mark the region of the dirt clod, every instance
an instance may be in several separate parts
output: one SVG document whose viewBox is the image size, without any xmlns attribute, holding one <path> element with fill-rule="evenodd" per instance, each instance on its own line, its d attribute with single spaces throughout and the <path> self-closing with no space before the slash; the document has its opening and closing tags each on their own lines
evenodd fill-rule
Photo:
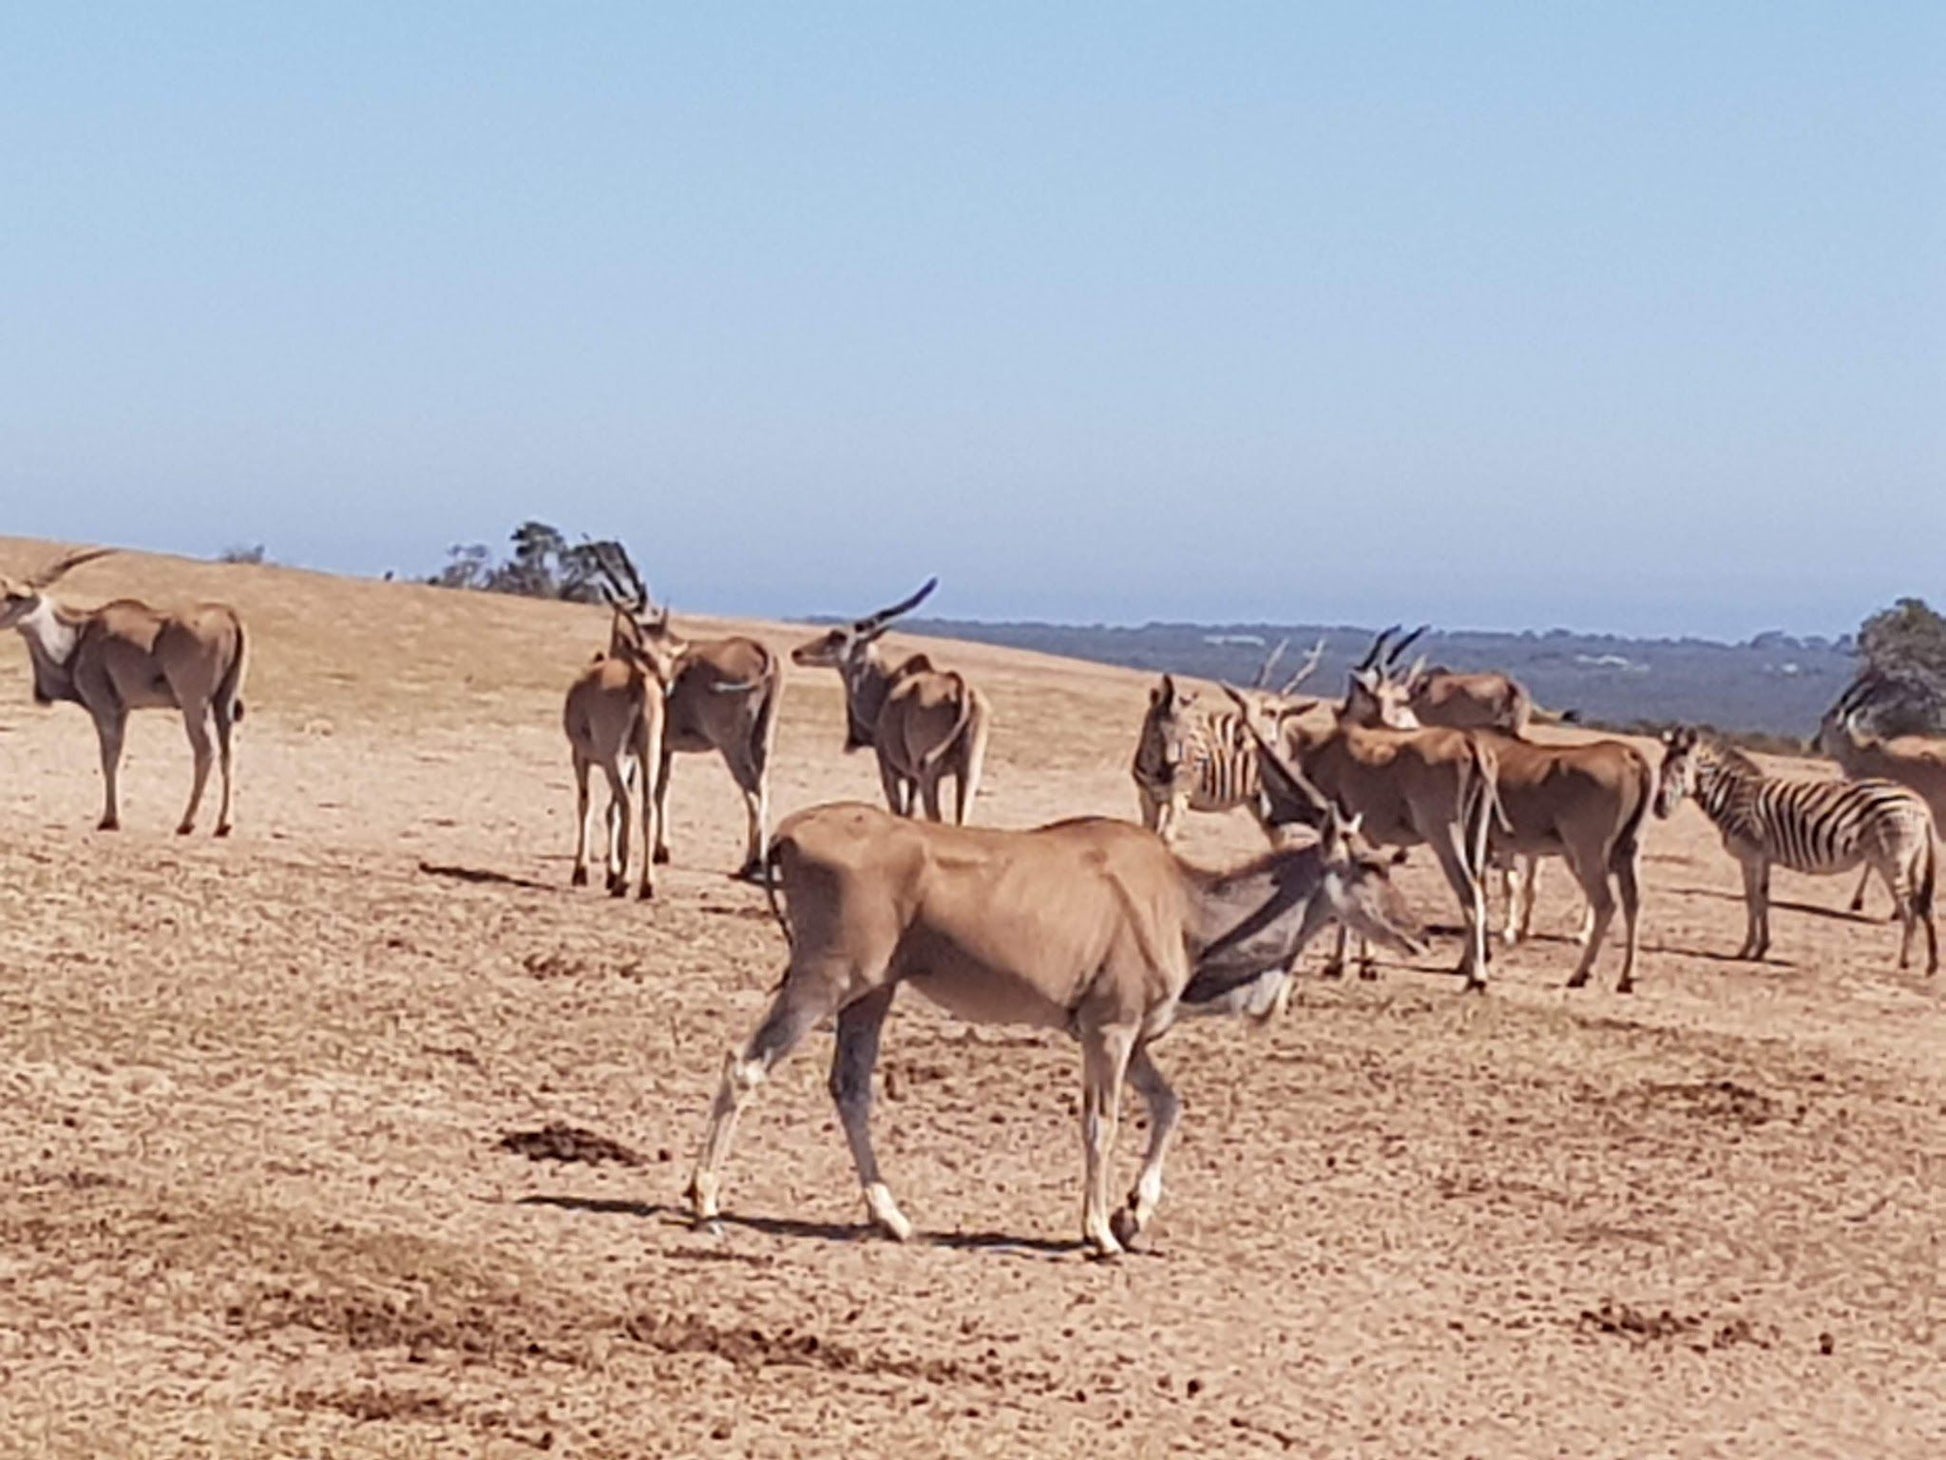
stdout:
<svg viewBox="0 0 1946 1460">
<path fill-rule="evenodd" d="M 644 1157 L 625 1145 L 586 1129 L 555 1121 L 537 1130 L 507 1132 L 497 1142 L 498 1148 L 535 1160 L 548 1160 L 594 1164 L 611 1161 L 628 1166 L 646 1165 Z"/>
</svg>

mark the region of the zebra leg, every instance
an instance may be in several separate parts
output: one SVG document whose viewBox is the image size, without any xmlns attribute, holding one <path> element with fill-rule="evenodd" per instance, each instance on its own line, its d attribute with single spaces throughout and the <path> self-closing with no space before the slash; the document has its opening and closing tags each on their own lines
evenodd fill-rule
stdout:
<svg viewBox="0 0 1946 1460">
<path fill-rule="evenodd" d="M 1874 870 L 1873 866 L 1868 862 L 1862 869 L 1857 888 L 1849 904 L 1848 910 L 1856 915 L 1865 910 L 1866 895 L 1870 880 Z"/>
<path fill-rule="evenodd" d="M 1762 961 L 1769 946 L 1768 917 L 1768 893 L 1769 871 L 1767 860 L 1760 855 L 1747 855 L 1741 862 L 1745 891 L 1747 919 L 1746 939 L 1737 956 L 1741 959 Z"/>
</svg>

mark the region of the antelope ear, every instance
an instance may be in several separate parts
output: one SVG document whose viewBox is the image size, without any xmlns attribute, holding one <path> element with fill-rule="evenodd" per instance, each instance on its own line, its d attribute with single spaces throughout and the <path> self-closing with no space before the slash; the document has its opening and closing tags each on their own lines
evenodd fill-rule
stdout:
<svg viewBox="0 0 1946 1460">
<path fill-rule="evenodd" d="M 1390 864 L 1394 866 L 1402 865 L 1408 860 L 1409 849 L 1405 847 L 1396 847 L 1391 853 L 1389 859 Z"/>
<path fill-rule="evenodd" d="M 1164 673 L 1158 685 L 1151 690 L 1151 704 L 1173 703 L 1177 694 L 1172 674 Z"/>
</svg>

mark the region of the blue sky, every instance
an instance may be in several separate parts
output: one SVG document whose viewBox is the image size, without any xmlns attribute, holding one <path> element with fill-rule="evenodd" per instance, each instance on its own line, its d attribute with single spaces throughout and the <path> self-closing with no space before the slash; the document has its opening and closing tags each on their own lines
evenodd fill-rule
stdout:
<svg viewBox="0 0 1946 1460">
<path fill-rule="evenodd" d="M 787 614 L 869 607 L 938 572 L 940 615 L 995 618 L 1391 621 L 1725 635 L 1842 630 L 1899 594 L 1946 595 L 1946 9 L 1934 5 L 473 5 L 12 7 L 0 25 L 0 531 L 191 552 L 262 541 L 279 560 L 347 571 L 430 571 L 457 540 L 499 541 L 523 517 L 628 540 L 661 594 L 681 608 Z"/>
</svg>

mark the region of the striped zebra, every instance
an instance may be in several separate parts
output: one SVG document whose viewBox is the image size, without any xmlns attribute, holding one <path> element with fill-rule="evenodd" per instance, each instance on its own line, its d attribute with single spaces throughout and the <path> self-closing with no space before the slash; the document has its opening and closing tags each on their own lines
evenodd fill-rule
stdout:
<svg viewBox="0 0 1946 1460">
<path fill-rule="evenodd" d="M 1202 709 L 1196 691 L 1183 691 L 1169 674 L 1151 692 L 1131 768 L 1139 798 L 1143 824 L 1173 844 L 1185 811 L 1220 812 L 1240 807 L 1247 808 L 1274 846 L 1280 839 L 1263 786 L 1255 743 L 1239 712 Z M 1304 707 L 1289 706 L 1286 714 Z"/>
<path fill-rule="evenodd" d="M 1702 737 L 1693 727 L 1667 731 L 1654 810 L 1666 818 L 1686 795 L 1693 795 L 1744 872 L 1748 929 L 1739 958 L 1762 959 L 1769 946 L 1769 876 L 1772 865 L 1810 874 L 1840 875 L 1864 863 L 1877 870 L 1892 890 L 1902 932 L 1899 968 L 1908 967 L 1914 933 L 1924 926 L 1930 975 L 1940 962 L 1933 913 L 1936 873 L 1933 819 L 1926 801 L 1911 788 L 1886 780 L 1802 780 L 1771 777 L 1740 751 Z"/>
<path fill-rule="evenodd" d="M 1169 674 L 1151 692 L 1132 765 L 1144 825 L 1173 844 L 1185 811 L 1219 812 L 1246 807 L 1274 846 L 1281 840 L 1262 781 L 1254 739 L 1239 712 L 1197 709 L 1198 693 L 1180 689 Z M 1320 638 L 1295 672 L 1277 689 L 1270 688 L 1270 677 L 1289 642 L 1285 639 L 1272 649 L 1252 681 L 1251 692 L 1261 715 L 1276 725 L 1280 740 L 1287 725 L 1315 702 L 1291 699 L 1293 692 L 1318 669 L 1326 643 Z"/>
</svg>

